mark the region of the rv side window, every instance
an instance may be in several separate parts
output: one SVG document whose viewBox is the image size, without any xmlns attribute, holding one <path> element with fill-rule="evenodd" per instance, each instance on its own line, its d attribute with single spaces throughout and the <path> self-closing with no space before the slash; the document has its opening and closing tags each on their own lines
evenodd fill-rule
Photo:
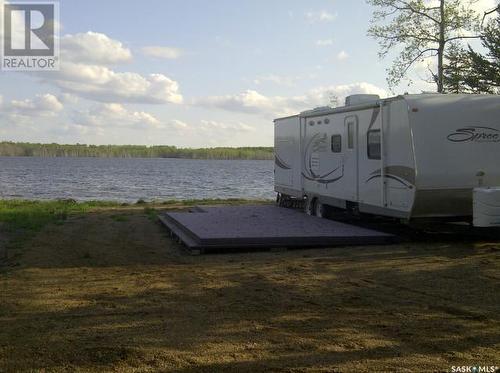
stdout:
<svg viewBox="0 0 500 373">
<path fill-rule="evenodd" d="M 335 153 L 341 153 L 342 151 L 342 136 L 340 135 L 332 135 L 331 138 L 331 151 Z"/>
<path fill-rule="evenodd" d="M 353 122 L 348 122 L 348 149 L 354 149 L 354 145 L 355 129 L 355 123 Z"/>
<path fill-rule="evenodd" d="M 367 147 L 368 151 L 368 157 L 369 159 L 380 160 L 381 158 L 381 135 L 380 130 L 370 130 L 372 131 L 368 131 L 367 137 L 368 143 Z"/>
</svg>

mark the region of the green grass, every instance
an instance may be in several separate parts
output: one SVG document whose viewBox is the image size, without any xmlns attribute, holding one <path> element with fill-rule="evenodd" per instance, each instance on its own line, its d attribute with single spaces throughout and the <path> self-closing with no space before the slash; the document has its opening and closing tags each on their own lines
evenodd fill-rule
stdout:
<svg viewBox="0 0 500 373">
<path fill-rule="evenodd" d="M 127 216 L 123 215 L 113 215 L 109 217 L 116 222 L 125 222 L 129 221 L 129 218 Z"/>
<path fill-rule="evenodd" d="M 187 200 L 183 201 L 177 200 L 147 202 L 139 199 L 136 204 L 100 201 L 78 202 L 71 200 L 38 201 L 22 200 L 0 200 L 0 231 L 6 239 L 6 244 L 0 248 L 0 263 L 7 258 L 14 258 L 21 254 L 15 250 L 21 250 L 24 244 L 28 241 L 39 231 L 49 224 L 63 225 L 68 218 L 82 216 L 92 211 L 111 209 L 117 213 L 109 217 L 116 222 L 126 223 L 129 219 L 126 213 L 139 207 L 144 209 L 144 214 L 152 221 L 157 221 L 158 211 L 163 209 L 188 207 L 196 205 L 234 205 L 250 203 L 264 203 L 270 201 L 253 201 L 238 199 L 207 199 L 203 200 Z M 90 254 L 85 254 L 84 258 L 89 259 Z"/>
<path fill-rule="evenodd" d="M 99 207 L 116 207 L 120 205 L 116 203 L 96 201 L 79 203 L 73 200 L 41 201 L 15 200 L 0 200 L 0 221 L 6 231 L 22 231 L 27 233 L 38 231 L 46 225 L 51 223 L 62 224 L 69 216 L 86 213 L 91 209 Z"/>
<path fill-rule="evenodd" d="M 71 200 L 38 201 L 22 200 L 0 200 L 0 223 L 7 232 L 17 232 L 21 231 L 24 233 L 36 232 L 48 224 L 63 224 L 68 217 L 86 213 L 93 209 L 100 208 L 125 208 L 133 206 L 132 205 L 115 202 L 98 201 L 78 202 Z M 190 200 L 174 200 L 160 201 L 148 203 L 142 200 L 138 200 L 137 204 L 144 206 L 145 213 L 153 220 L 156 216 L 157 212 L 154 208 L 174 206 L 214 205 L 215 204 L 236 205 L 248 203 L 262 203 L 270 201 L 252 201 L 241 199 L 194 199 Z M 120 215 L 116 215 L 111 218 L 117 221 L 126 221 L 128 217 Z"/>
<path fill-rule="evenodd" d="M 153 221 L 157 219 L 158 213 L 156 209 L 151 207 L 145 207 L 144 210 L 145 215 L 147 215 L 150 220 Z"/>
</svg>

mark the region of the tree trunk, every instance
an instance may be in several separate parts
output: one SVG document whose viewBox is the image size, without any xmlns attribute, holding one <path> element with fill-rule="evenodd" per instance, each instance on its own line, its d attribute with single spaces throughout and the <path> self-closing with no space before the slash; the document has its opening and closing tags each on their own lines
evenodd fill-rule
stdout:
<svg viewBox="0 0 500 373">
<path fill-rule="evenodd" d="M 440 33 L 439 37 L 438 58 L 438 64 L 437 85 L 437 89 L 439 93 L 443 93 L 444 89 L 444 64 L 445 38 L 445 22 L 446 24 L 445 15 L 445 0 L 440 0 Z"/>
</svg>

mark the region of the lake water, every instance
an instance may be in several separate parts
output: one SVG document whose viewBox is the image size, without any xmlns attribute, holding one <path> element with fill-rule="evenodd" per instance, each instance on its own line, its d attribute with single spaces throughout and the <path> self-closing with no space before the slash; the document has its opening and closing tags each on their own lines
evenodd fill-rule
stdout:
<svg viewBox="0 0 500 373">
<path fill-rule="evenodd" d="M 150 200 L 220 198 L 273 199 L 275 195 L 273 191 L 273 161 L 223 160 L 193 160 L 181 159 L 63 158 L 0 157 L 0 198 L 7 199 L 17 198 L 22 199 L 51 199 L 100 200 L 134 202 L 139 199 Z"/>
</svg>

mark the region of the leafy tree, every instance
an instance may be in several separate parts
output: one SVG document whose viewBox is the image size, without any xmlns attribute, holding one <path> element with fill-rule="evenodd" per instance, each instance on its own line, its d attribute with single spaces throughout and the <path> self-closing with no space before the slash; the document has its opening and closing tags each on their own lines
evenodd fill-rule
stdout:
<svg viewBox="0 0 500 373">
<path fill-rule="evenodd" d="M 459 47 L 452 53 L 447 56 L 447 64 L 445 67 L 445 77 L 444 81 L 447 92 L 466 93 L 489 93 L 500 94 L 500 6 L 488 13 L 498 12 L 496 19 L 491 20 L 485 28 L 481 38 L 482 44 L 487 53 L 484 55 L 476 51 L 469 45 L 467 49 Z"/>
<path fill-rule="evenodd" d="M 368 31 L 369 35 L 377 39 L 381 48 L 379 55 L 382 59 L 392 51 L 399 48 L 399 54 L 392 66 L 388 71 L 388 82 L 390 87 L 394 87 L 406 77 L 409 70 L 419 61 L 423 61 L 429 58 L 437 58 L 437 69 L 429 69 L 431 74 L 431 80 L 436 83 L 438 92 L 444 92 L 444 65 L 445 55 L 453 44 L 463 39 L 476 38 L 480 28 L 480 16 L 471 8 L 478 0 L 367 0 L 367 2 L 377 8 L 373 15 L 372 23 Z"/>
<path fill-rule="evenodd" d="M 246 159 L 269 160 L 274 158 L 272 147 L 251 147 L 233 148 L 227 147 L 194 149 L 188 148 L 178 148 L 174 146 L 147 146 L 125 145 L 102 145 L 102 146 L 79 144 L 71 145 L 0 142 L 0 156 L 26 156 L 49 157 L 95 157 L 118 158 L 177 158 L 200 159 Z"/>
</svg>

